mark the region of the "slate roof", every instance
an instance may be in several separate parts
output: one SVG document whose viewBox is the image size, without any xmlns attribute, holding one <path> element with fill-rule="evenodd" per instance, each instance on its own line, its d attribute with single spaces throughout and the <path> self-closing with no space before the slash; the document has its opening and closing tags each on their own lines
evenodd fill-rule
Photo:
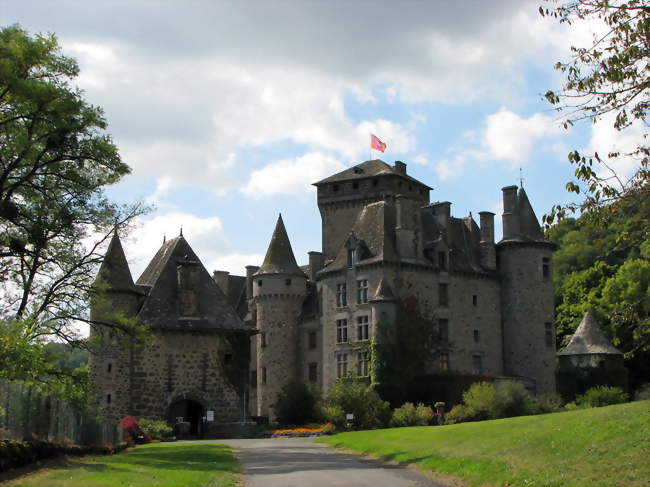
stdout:
<svg viewBox="0 0 650 487">
<path fill-rule="evenodd" d="M 333 270 L 347 267 L 347 258 L 348 242 L 353 239 L 360 243 L 359 248 L 358 263 L 368 263 L 382 261 L 398 261 L 395 246 L 395 219 L 394 208 L 383 200 L 365 206 L 359 215 L 345 243 L 341 248 L 333 261 L 325 267 L 325 271 Z"/>
<path fill-rule="evenodd" d="M 431 190 L 432 188 L 410 176 L 399 172 L 394 167 L 379 159 L 366 161 L 312 184 L 315 186 L 331 183 L 367 178 L 378 176 L 398 176 L 402 178 L 415 183 Z"/>
<path fill-rule="evenodd" d="M 255 275 L 270 274 L 286 274 L 304 276 L 304 274 L 298 266 L 283 222 L 281 214 L 278 218 L 265 258 L 261 266 Z"/>
<path fill-rule="evenodd" d="M 623 355 L 620 351 L 612 345 L 610 341 L 606 338 L 591 311 L 587 311 L 566 348 L 557 355 L 562 356 L 596 354 L 608 354 Z"/>
<path fill-rule="evenodd" d="M 229 303 L 237 313 L 240 318 L 244 319 L 244 318 L 248 311 L 248 306 L 246 298 L 246 277 L 244 276 L 228 275 L 228 294 L 227 298 Z"/>
<path fill-rule="evenodd" d="M 247 327 L 229 303 L 228 299 L 214 281 L 184 238 L 180 236 L 163 244 L 136 283 L 140 286 L 150 286 L 150 290 L 143 303 L 138 316 L 141 321 L 152 328 L 181 330 L 222 331 L 249 331 Z M 196 294 L 198 316 L 187 319 L 180 317 L 177 269 L 178 265 L 198 265 L 198 286 L 193 290 Z"/>
<path fill-rule="evenodd" d="M 135 287 L 120 239 L 116 231 L 112 237 L 101 265 L 98 274 L 98 279 L 102 279 L 108 285 L 108 289 L 126 291 L 135 291 Z"/>
<path fill-rule="evenodd" d="M 520 232 L 522 238 L 532 240 L 540 241 L 545 239 L 540 227 L 538 220 L 530 203 L 526 193 L 522 186 L 517 191 L 517 202 L 519 210 Z"/>
</svg>

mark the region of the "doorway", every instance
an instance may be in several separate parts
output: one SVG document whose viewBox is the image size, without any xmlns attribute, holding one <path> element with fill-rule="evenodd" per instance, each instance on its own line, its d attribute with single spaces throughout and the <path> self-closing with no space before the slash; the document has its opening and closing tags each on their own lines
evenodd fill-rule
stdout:
<svg viewBox="0 0 650 487">
<path fill-rule="evenodd" d="M 188 399 L 182 399 L 172 403 L 169 408 L 169 419 L 172 424 L 178 423 L 178 418 L 182 417 L 184 422 L 190 422 L 190 435 L 196 437 L 200 437 L 202 433 L 202 420 L 204 413 L 202 405 L 196 401 Z"/>
</svg>

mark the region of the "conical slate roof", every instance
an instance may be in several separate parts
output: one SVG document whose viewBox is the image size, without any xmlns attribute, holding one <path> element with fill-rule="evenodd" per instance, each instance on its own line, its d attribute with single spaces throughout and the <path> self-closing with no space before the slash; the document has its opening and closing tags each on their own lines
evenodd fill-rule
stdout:
<svg viewBox="0 0 650 487">
<path fill-rule="evenodd" d="M 303 276 L 304 274 L 297 265 L 283 221 L 281 214 L 278 218 L 275 229 L 264 260 L 262 265 L 255 275 L 268 274 L 290 274 Z"/>
<path fill-rule="evenodd" d="M 395 297 L 389 284 L 382 277 L 378 286 L 372 301 L 394 301 Z"/>
<path fill-rule="evenodd" d="M 544 236 L 542 232 L 537 218 L 527 196 L 525 191 L 522 186 L 517 193 L 517 201 L 519 213 L 520 231 L 522 237 L 532 240 L 544 240 Z"/>
<path fill-rule="evenodd" d="M 587 311 L 566 348 L 562 351 L 558 353 L 559 356 L 597 354 L 611 354 L 622 355 L 622 352 L 615 348 L 607 338 L 603 334 L 591 311 Z"/>
<path fill-rule="evenodd" d="M 117 232 L 115 232 L 110 242 L 103 260 L 97 277 L 108 284 L 108 289 L 115 290 L 130 291 L 135 289 L 133 281 L 121 242 Z"/>
</svg>

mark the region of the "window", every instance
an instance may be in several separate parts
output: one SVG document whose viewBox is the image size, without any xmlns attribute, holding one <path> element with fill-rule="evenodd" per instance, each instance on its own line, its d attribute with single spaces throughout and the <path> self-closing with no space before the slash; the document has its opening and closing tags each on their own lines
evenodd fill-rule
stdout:
<svg viewBox="0 0 650 487">
<path fill-rule="evenodd" d="M 359 183 L 357 182 L 353 182 L 352 185 L 353 189 L 358 189 L 359 187 Z"/>
<path fill-rule="evenodd" d="M 482 356 L 477 354 L 476 354 L 472 356 L 472 362 L 473 374 L 477 375 L 481 375 L 483 373 L 482 360 Z"/>
<path fill-rule="evenodd" d="M 112 372 L 112 363 L 109 362 L 107 365 L 107 372 L 110 373 Z"/>
<path fill-rule="evenodd" d="M 477 306 L 478 304 L 478 297 L 477 295 L 473 295 L 472 298 L 472 302 L 473 306 Z"/>
<path fill-rule="evenodd" d="M 447 342 L 449 339 L 449 328 L 448 319 L 439 319 L 438 322 L 438 339 L 442 342 Z"/>
<path fill-rule="evenodd" d="M 333 191 L 337 192 L 339 190 L 339 186 L 336 184 L 334 185 L 333 186 Z"/>
<path fill-rule="evenodd" d="M 377 179 L 373 179 L 372 184 L 372 185 L 376 187 L 377 185 L 378 187 L 378 181 Z"/>
<path fill-rule="evenodd" d="M 358 352 L 357 357 L 357 375 L 363 377 L 369 376 L 369 362 L 370 364 L 369 352 L 365 351 L 363 352 Z"/>
<path fill-rule="evenodd" d="M 369 320 L 367 315 L 365 316 L 361 316 L 357 317 L 357 340 L 360 341 L 369 340 Z"/>
<path fill-rule="evenodd" d="M 348 249 L 348 264 L 347 262 L 348 267 L 353 267 L 357 262 L 357 250 L 355 249 Z"/>
<path fill-rule="evenodd" d="M 341 354 L 337 354 L 337 378 L 345 377 L 347 374 L 347 353 L 339 353 Z"/>
<path fill-rule="evenodd" d="M 308 335 L 308 347 L 311 351 L 312 350 L 317 348 L 317 334 L 315 331 L 311 331 Z"/>
<path fill-rule="evenodd" d="M 251 376 L 250 382 L 251 384 L 251 388 L 257 388 L 257 372 L 256 370 L 252 370 L 250 374 Z"/>
<path fill-rule="evenodd" d="M 111 404 L 112 400 L 111 394 L 107 394 L 106 397 L 106 404 Z"/>
<path fill-rule="evenodd" d="M 285 279 L 285 283 L 287 286 L 291 286 L 292 281 L 290 280 L 292 279 L 289 278 Z"/>
<path fill-rule="evenodd" d="M 224 364 L 231 364 L 233 356 L 231 352 L 226 352 L 224 355 Z"/>
<path fill-rule="evenodd" d="M 260 345 L 262 348 L 266 347 L 267 343 L 266 336 L 266 332 L 262 332 L 260 335 Z"/>
<path fill-rule="evenodd" d="M 448 269 L 447 262 L 447 252 L 443 251 L 439 251 L 438 254 L 438 265 L 439 269 L 445 271 Z"/>
<path fill-rule="evenodd" d="M 542 275 L 544 279 L 549 279 L 550 277 L 550 258 L 546 257 L 542 258 Z"/>
<path fill-rule="evenodd" d="M 357 304 L 368 303 L 368 283 L 367 279 L 357 280 Z"/>
<path fill-rule="evenodd" d="M 347 326 L 347 319 L 338 319 L 340 320 L 336 320 L 337 334 L 337 343 L 343 343 L 348 341 Z"/>
<path fill-rule="evenodd" d="M 258 287 L 262 287 L 262 281 L 261 279 L 257 281 L 257 283 Z"/>
<path fill-rule="evenodd" d="M 262 384 L 266 384 L 267 380 L 267 371 L 266 367 L 262 367 L 261 369 L 262 375 L 262 381 L 261 379 Z"/>
<path fill-rule="evenodd" d="M 474 329 L 473 334 L 475 344 L 476 343 L 478 343 L 480 339 L 479 331 L 478 329 Z"/>
<path fill-rule="evenodd" d="M 347 284 L 345 283 L 339 283 L 341 284 L 337 284 L 336 299 L 336 306 L 338 307 L 342 307 L 347 306 Z"/>
<path fill-rule="evenodd" d="M 308 378 L 309 382 L 316 383 L 318 380 L 318 364 L 314 362 L 313 363 L 309 363 L 308 368 Z"/>
<path fill-rule="evenodd" d="M 449 371 L 449 354 L 445 352 L 439 354 L 439 367 L 440 371 L 445 372 Z"/>
<path fill-rule="evenodd" d="M 554 345 L 553 324 L 548 322 L 546 323 L 545 324 L 545 342 L 547 347 L 553 347 Z"/>
<path fill-rule="evenodd" d="M 448 284 L 444 283 L 439 283 L 438 286 L 439 302 L 439 306 L 444 306 L 444 307 L 448 306 Z"/>
</svg>

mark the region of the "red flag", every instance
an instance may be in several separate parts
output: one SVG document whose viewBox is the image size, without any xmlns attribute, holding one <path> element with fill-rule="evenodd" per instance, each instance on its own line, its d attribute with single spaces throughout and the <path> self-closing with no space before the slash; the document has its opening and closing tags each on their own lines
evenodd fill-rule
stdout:
<svg viewBox="0 0 650 487">
<path fill-rule="evenodd" d="M 371 148 L 379 151 L 384 152 L 387 147 L 387 144 L 383 142 L 377 137 L 375 135 L 371 134 L 371 145 L 370 143 Z"/>
</svg>

